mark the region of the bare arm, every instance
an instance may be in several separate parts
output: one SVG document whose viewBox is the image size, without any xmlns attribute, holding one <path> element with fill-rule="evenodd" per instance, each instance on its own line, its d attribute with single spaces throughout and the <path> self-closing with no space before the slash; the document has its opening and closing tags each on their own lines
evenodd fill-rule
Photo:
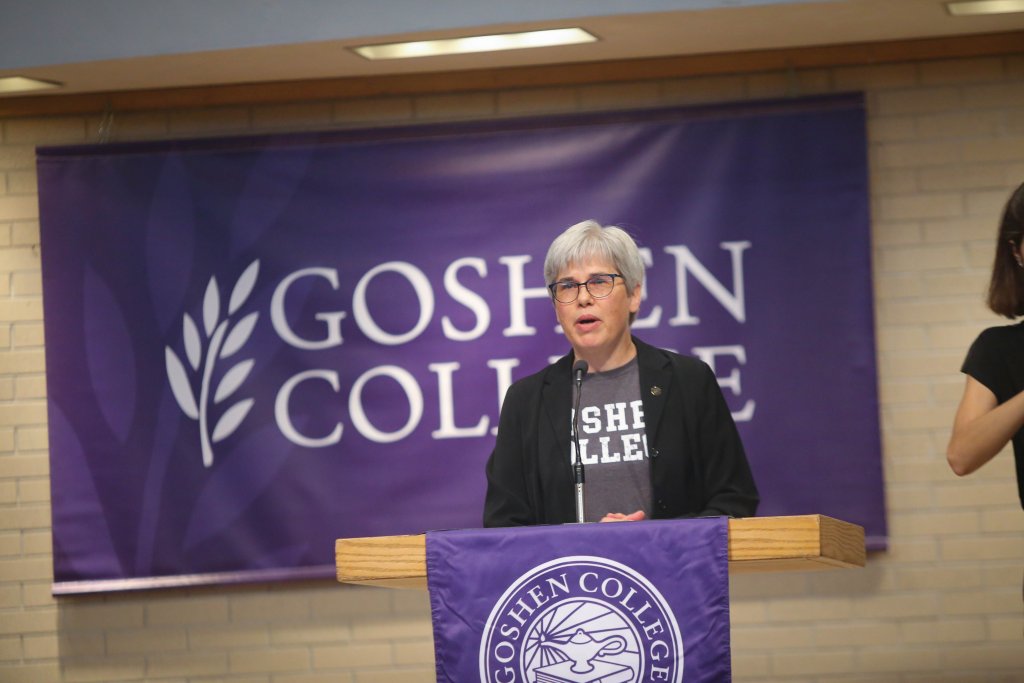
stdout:
<svg viewBox="0 0 1024 683">
<path fill-rule="evenodd" d="M 953 471 L 959 476 L 970 474 L 991 460 L 1012 438 L 1024 425 L 1024 391 L 1000 406 L 992 391 L 972 377 L 967 376 L 965 389 L 955 417 L 953 429 L 947 451 L 947 460 Z"/>
</svg>

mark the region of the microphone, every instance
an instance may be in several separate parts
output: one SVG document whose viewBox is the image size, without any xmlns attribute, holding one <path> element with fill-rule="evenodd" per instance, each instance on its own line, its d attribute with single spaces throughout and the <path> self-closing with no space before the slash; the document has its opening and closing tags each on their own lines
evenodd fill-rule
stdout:
<svg viewBox="0 0 1024 683">
<path fill-rule="evenodd" d="M 575 362 L 573 366 L 574 379 L 578 388 L 581 385 L 582 379 L 589 369 L 589 365 L 587 361 L 580 359 Z"/>
<path fill-rule="evenodd" d="M 585 519 L 584 506 L 584 473 L 579 440 L 579 431 L 578 427 L 580 402 L 582 390 L 582 381 L 590 365 L 584 360 L 577 360 L 574 364 L 572 369 L 576 390 L 576 397 L 573 424 L 573 436 L 575 447 L 575 461 L 573 465 L 576 514 L 576 523 L 584 523 Z"/>
</svg>

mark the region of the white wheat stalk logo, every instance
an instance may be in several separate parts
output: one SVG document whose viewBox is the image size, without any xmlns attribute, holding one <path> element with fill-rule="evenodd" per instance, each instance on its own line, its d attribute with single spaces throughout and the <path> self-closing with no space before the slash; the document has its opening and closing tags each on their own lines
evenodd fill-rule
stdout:
<svg viewBox="0 0 1024 683">
<path fill-rule="evenodd" d="M 213 462 L 212 444 L 218 443 L 235 432 L 251 409 L 254 402 L 251 398 L 239 400 L 222 412 L 211 433 L 209 428 L 211 407 L 219 405 L 232 396 L 249 375 L 254 363 L 252 359 L 241 360 L 224 373 L 211 396 L 211 382 L 217 362 L 230 357 L 240 350 L 248 340 L 258 319 L 258 312 L 249 313 L 232 325 L 231 317 L 241 308 L 253 290 L 259 269 L 259 261 L 255 260 L 247 267 L 235 284 L 231 292 L 226 315 L 221 319 L 221 298 L 215 276 L 210 279 L 204 296 L 202 313 L 205 341 L 193 320 L 186 312 L 183 318 L 183 338 L 185 355 L 192 372 L 188 371 L 171 347 L 165 347 L 166 369 L 174 397 L 184 414 L 192 420 L 198 420 L 199 426 L 203 466 L 210 467 Z M 193 388 L 198 380 L 198 400 Z"/>
</svg>

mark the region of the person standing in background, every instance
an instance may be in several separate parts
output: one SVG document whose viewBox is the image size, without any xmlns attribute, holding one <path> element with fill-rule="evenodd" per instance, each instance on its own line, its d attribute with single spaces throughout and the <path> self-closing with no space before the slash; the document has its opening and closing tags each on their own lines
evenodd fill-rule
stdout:
<svg viewBox="0 0 1024 683">
<path fill-rule="evenodd" d="M 992 327 L 984 330 L 972 344 L 961 369 L 966 376 L 966 385 L 956 414 L 947 452 L 948 464 L 958 476 L 968 475 L 986 464 L 1012 440 L 1019 496 L 1024 508 L 1024 321 L 1011 325 Z M 1005 207 L 997 238 L 994 262 L 987 299 L 988 307 L 996 313 L 1012 320 L 1024 315 L 1024 188 L 1023 183 L 1011 195 Z"/>
</svg>

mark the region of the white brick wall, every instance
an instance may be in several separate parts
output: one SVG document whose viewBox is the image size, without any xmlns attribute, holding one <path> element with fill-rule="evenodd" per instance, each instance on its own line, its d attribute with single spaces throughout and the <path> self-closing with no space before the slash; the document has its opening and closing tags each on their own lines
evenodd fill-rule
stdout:
<svg viewBox="0 0 1024 683">
<path fill-rule="evenodd" d="M 1017 500 L 1009 451 L 967 479 L 954 478 L 943 460 L 946 440 L 963 381 L 957 370 L 967 346 L 981 328 L 1001 322 L 984 308 L 983 297 L 998 214 L 1010 190 L 1024 179 L 1024 56 L 1015 56 L 582 86 L 115 115 L 108 127 L 99 116 L 0 120 L 0 680 L 12 683 L 45 681 L 295 683 L 401 683 L 433 680 L 433 658 L 426 593 L 309 583 L 52 599 L 49 593 L 51 557 L 44 369 L 34 145 L 98 142 L 101 129 L 117 140 L 392 124 L 669 105 L 865 89 L 868 101 L 876 308 L 884 457 L 892 547 L 871 557 L 865 571 L 736 576 L 732 581 L 733 661 L 736 682 L 1006 683 L 1024 681 L 1024 514 Z"/>
</svg>

